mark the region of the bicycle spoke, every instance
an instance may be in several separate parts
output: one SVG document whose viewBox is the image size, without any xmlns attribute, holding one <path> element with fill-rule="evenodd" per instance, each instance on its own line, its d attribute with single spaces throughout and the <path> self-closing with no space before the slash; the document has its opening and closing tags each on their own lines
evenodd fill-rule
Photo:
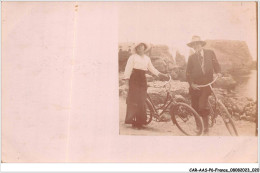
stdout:
<svg viewBox="0 0 260 173">
<path fill-rule="evenodd" d="M 233 122 L 229 113 L 226 108 L 223 104 L 223 103 L 219 101 L 218 104 L 219 108 L 219 112 L 225 125 L 228 130 L 230 134 L 230 135 L 235 136 L 237 136 L 238 135 L 234 122 Z"/>
<path fill-rule="evenodd" d="M 195 118 L 194 114 L 185 107 L 183 106 L 179 106 L 178 110 L 174 111 L 176 122 L 181 128 L 182 131 L 189 135 L 197 135 L 198 132 Z"/>
<path fill-rule="evenodd" d="M 145 108 L 146 106 L 146 124 L 147 126 L 150 122 L 151 123 L 152 120 L 154 116 L 154 111 L 153 110 L 150 102 L 146 101 Z"/>
</svg>

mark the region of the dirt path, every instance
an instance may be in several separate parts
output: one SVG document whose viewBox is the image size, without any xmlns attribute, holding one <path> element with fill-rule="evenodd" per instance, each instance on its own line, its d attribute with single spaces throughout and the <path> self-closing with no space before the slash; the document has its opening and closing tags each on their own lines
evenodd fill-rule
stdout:
<svg viewBox="0 0 260 173">
<path fill-rule="evenodd" d="M 120 129 L 120 134 L 123 135 L 136 135 L 157 136 L 185 136 L 171 121 L 167 122 L 157 122 L 153 121 L 144 129 L 139 130 L 135 129 L 133 129 L 131 125 L 128 125 L 124 124 L 124 121 L 126 110 L 125 98 L 120 97 L 120 123 L 119 121 Z M 240 120 L 238 121 L 234 121 L 238 131 L 239 136 L 254 136 L 255 134 L 255 123 L 247 121 Z M 216 124 L 211 128 L 210 129 L 209 136 L 230 136 L 228 131 L 225 126 L 220 117 L 219 117 Z"/>
</svg>

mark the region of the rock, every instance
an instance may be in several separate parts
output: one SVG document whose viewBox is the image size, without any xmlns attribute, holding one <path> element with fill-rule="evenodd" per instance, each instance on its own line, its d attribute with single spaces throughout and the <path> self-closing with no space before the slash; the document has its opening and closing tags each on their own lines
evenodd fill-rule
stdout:
<svg viewBox="0 0 260 173">
<path fill-rule="evenodd" d="M 174 63 L 173 58 L 170 52 L 169 51 L 169 47 L 166 45 L 152 45 L 148 55 L 149 55 L 151 59 L 153 64 L 160 72 L 164 72 L 164 73 L 172 69 L 172 67 Z"/>
<path fill-rule="evenodd" d="M 253 122 L 255 122 L 255 117 L 247 116 L 246 115 L 245 120 Z"/>
<path fill-rule="evenodd" d="M 124 71 L 127 61 L 131 54 L 131 52 L 127 51 L 123 51 L 121 48 L 118 53 L 118 57 L 119 67 L 119 71 Z"/>
<path fill-rule="evenodd" d="M 119 80 L 119 86 L 121 86 L 125 84 L 126 83 L 122 80 Z"/>
<path fill-rule="evenodd" d="M 148 82 L 150 82 L 154 80 L 154 77 L 148 74 L 146 74 L 147 83 Z"/>
<path fill-rule="evenodd" d="M 177 102 L 186 102 L 186 99 L 181 95 L 175 95 L 174 97 Z"/>
<path fill-rule="evenodd" d="M 248 102 L 245 102 L 245 105 L 243 111 L 246 115 L 246 116 L 257 117 L 257 108 L 255 104 L 256 103 L 252 101 L 250 102 L 246 101 Z"/>
<path fill-rule="evenodd" d="M 176 80 L 177 81 L 172 81 L 171 84 L 171 92 L 175 95 L 181 95 L 185 97 L 189 94 L 189 86 L 188 82 L 183 82 Z"/>
<path fill-rule="evenodd" d="M 167 64 L 161 59 L 157 59 L 153 61 L 152 62 L 153 66 L 159 71 L 165 73 L 166 72 Z"/>
<path fill-rule="evenodd" d="M 249 107 L 245 107 L 244 109 L 244 113 L 245 112 L 249 111 L 250 108 Z"/>
<path fill-rule="evenodd" d="M 214 87 L 220 88 L 229 89 L 229 90 L 234 88 L 236 85 L 236 81 L 231 77 L 233 76 L 228 76 L 230 77 L 222 77 L 217 80 L 214 85 Z M 226 93 L 224 94 L 227 94 L 227 92 L 225 91 Z"/>
<path fill-rule="evenodd" d="M 234 105 L 233 104 L 232 109 L 235 113 L 236 112 L 238 111 L 237 107 Z"/>
<path fill-rule="evenodd" d="M 172 79 L 177 80 L 186 81 L 186 72 L 184 68 L 179 66 L 175 66 L 171 71 L 170 73 L 172 78 Z"/>
<path fill-rule="evenodd" d="M 240 118 L 242 120 L 246 120 L 246 115 L 241 115 Z"/>
<path fill-rule="evenodd" d="M 245 74 L 250 72 L 250 68 L 252 63 L 252 57 L 249 50 L 247 43 L 245 41 L 229 40 L 206 40 L 206 44 L 205 47 L 207 49 L 215 50 L 214 51 L 219 62 L 221 66 L 222 72 L 226 72 L 239 75 L 240 74 Z"/>
<path fill-rule="evenodd" d="M 176 51 L 175 61 L 177 66 L 181 67 L 182 68 L 186 68 L 186 63 L 185 56 L 182 55 L 178 52 L 180 51 Z"/>
<path fill-rule="evenodd" d="M 164 113 L 162 116 L 161 121 L 166 122 L 172 121 L 171 120 L 171 116 L 168 114 Z"/>
<path fill-rule="evenodd" d="M 219 96 L 217 93 L 218 98 L 222 101 L 234 119 L 239 119 L 239 118 L 243 120 L 250 120 L 251 121 L 257 117 L 257 106 L 255 103 L 255 101 L 251 101 L 250 103 L 246 97 L 242 97 L 226 96 L 221 95 L 221 91 Z M 214 90 L 216 91 L 220 90 L 215 88 Z M 246 117 L 250 117 L 251 118 L 246 118 Z"/>
<path fill-rule="evenodd" d="M 164 88 L 160 88 L 160 85 L 157 83 L 160 83 L 160 81 L 156 81 L 154 84 L 150 82 L 149 85 L 152 87 L 148 87 L 148 90 L 147 91 L 149 95 L 152 100 L 152 102 L 156 105 L 163 104 L 165 100 L 166 96 L 166 92 L 162 89 Z"/>
<path fill-rule="evenodd" d="M 239 113 L 234 113 L 233 116 L 238 117 L 240 116 Z"/>
<path fill-rule="evenodd" d="M 168 66 L 168 70 L 171 71 L 175 68 L 173 67 L 175 67 L 174 62 L 169 62 Z"/>
<path fill-rule="evenodd" d="M 176 80 L 174 79 L 178 79 L 178 72 L 173 69 L 170 73 L 170 74 L 172 78 L 172 79 Z"/>
<path fill-rule="evenodd" d="M 233 112 L 231 108 L 228 108 L 228 112 L 231 114 L 233 114 Z"/>
<path fill-rule="evenodd" d="M 164 103 L 164 102 L 166 98 L 166 93 L 167 95 L 165 88 L 161 87 L 167 82 L 159 81 L 156 81 L 152 82 L 148 82 L 148 93 L 150 97 L 151 97 L 154 104 L 156 105 Z M 175 80 L 177 81 L 172 81 L 170 82 L 171 86 L 170 92 L 172 96 L 176 97 L 176 94 L 178 99 L 183 99 L 186 101 L 188 100 L 186 99 L 185 99 L 188 95 L 189 89 L 189 84 L 186 82 L 182 82 Z"/>
<path fill-rule="evenodd" d="M 237 106 L 237 107 L 239 114 L 243 114 L 244 109 L 243 111 L 243 105 L 242 105 L 238 103 Z"/>
<path fill-rule="evenodd" d="M 126 87 L 125 85 L 121 85 L 123 86 L 119 86 L 119 95 L 123 97 L 126 97 L 127 96 Z"/>
<path fill-rule="evenodd" d="M 165 72 L 172 67 L 174 63 L 173 58 L 171 54 L 167 45 L 150 45 L 150 49 L 146 52 L 146 55 L 150 57 L 153 65 L 161 72 Z M 128 50 L 134 49 L 132 48 L 136 45 L 133 43 L 129 42 L 127 43 L 119 43 L 119 47 L 120 49 L 118 54 L 119 70 L 120 71 L 124 71 L 128 58 L 134 53 Z"/>
<path fill-rule="evenodd" d="M 234 119 L 236 121 L 240 120 L 240 117 L 239 116 L 235 116 L 231 118 Z"/>
<path fill-rule="evenodd" d="M 251 62 L 250 69 L 253 70 L 257 70 L 257 61 L 255 60 Z"/>
<path fill-rule="evenodd" d="M 127 96 L 127 92 L 125 91 L 121 91 L 120 96 L 124 98 L 128 97 Z"/>
<path fill-rule="evenodd" d="M 253 99 L 249 97 L 247 97 L 247 100 L 251 102 L 253 101 Z"/>
</svg>

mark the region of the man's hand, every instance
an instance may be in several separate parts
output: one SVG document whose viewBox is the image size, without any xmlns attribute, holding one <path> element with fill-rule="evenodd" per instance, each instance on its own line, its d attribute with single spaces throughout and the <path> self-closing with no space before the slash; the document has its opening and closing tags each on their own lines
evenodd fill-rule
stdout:
<svg viewBox="0 0 260 173">
<path fill-rule="evenodd" d="M 191 86 L 193 90 L 200 90 L 200 89 L 197 84 L 192 83 Z"/>
<path fill-rule="evenodd" d="M 222 74 L 221 73 L 217 73 L 217 77 L 220 78 L 222 77 Z"/>
</svg>

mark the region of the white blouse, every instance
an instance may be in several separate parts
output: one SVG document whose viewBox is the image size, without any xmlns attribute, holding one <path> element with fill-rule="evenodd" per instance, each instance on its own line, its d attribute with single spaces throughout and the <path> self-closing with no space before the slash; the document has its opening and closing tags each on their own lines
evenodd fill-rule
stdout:
<svg viewBox="0 0 260 173">
<path fill-rule="evenodd" d="M 134 54 L 130 56 L 127 62 L 124 74 L 124 79 L 129 79 L 133 69 L 138 69 L 146 71 L 148 70 L 153 74 L 157 76 L 158 76 L 160 72 L 156 69 L 155 68 L 152 64 L 151 60 L 148 56 L 144 55 L 142 58 L 141 56 L 137 54 Z"/>
</svg>

